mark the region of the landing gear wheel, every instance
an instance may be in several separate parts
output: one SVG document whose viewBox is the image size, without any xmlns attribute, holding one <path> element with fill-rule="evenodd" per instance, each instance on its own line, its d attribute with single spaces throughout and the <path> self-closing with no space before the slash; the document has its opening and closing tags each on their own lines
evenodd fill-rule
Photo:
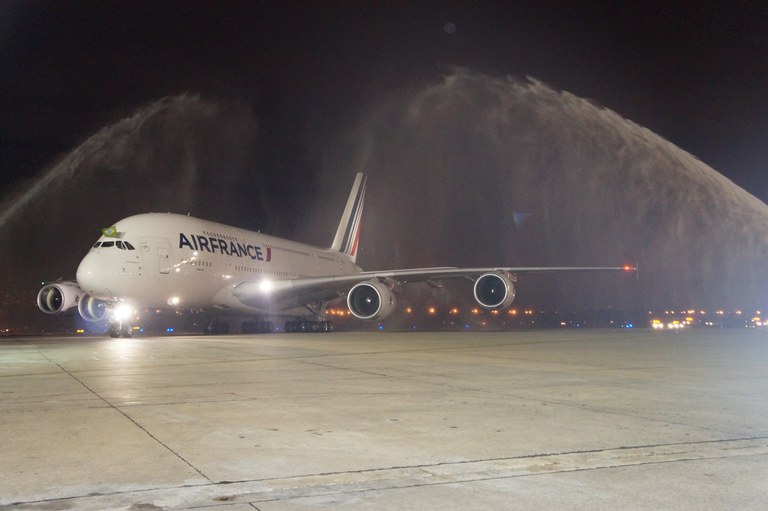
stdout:
<svg viewBox="0 0 768 511">
<path fill-rule="evenodd" d="M 113 322 L 109 324 L 107 331 L 108 335 L 113 338 L 121 338 L 119 337 L 130 338 L 132 335 L 132 328 L 129 323 L 117 322 Z"/>
<path fill-rule="evenodd" d="M 327 333 L 333 331 L 333 326 L 331 322 L 325 321 L 311 321 L 300 320 L 296 321 L 287 321 L 285 324 L 285 333 L 303 333 L 307 332 L 316 333 Z"/>
</svg>

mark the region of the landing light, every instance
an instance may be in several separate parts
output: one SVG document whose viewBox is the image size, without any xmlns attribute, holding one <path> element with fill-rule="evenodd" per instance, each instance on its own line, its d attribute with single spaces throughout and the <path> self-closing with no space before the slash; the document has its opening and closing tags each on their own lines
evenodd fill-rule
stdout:
<svg viewBox="0 0 768 511">
<path fill-rule="evenodd" d="M 112 313 L 114 320 L 118 321 L 122 321 L 127 319 L 134 313 L 134 309 L 129 305 L 124 303 L 119 305 L 113 309 Z"/>
<path fill-rule="evenodd" d="M 263 293 L 270 293 L 273 288 L 273 282 L 267 279 L 265 279 L 260 282 L 259 287 L 260 291 Z"/>
<path fill-rule="evenodd" d="M 172 306 L 176 306 L 179 305 L 180 301 L 180 298 L 177 296 L 171 296 L 167 301 L 168 305 Z"/>
</svg>

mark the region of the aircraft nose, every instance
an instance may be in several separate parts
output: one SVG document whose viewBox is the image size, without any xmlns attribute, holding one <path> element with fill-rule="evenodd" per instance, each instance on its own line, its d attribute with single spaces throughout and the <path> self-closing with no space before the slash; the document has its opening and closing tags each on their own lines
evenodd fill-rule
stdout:
<svg viewBox="0 0 768 511">
<path fill-rule="evenodd" d="M 108 269 L 102 257 L 95 253 L 89 253 L 83 258 L 78 267 L 76 274 L 77 281 L 81 289 L 90 295 L 98 298 L 102 298 L 106 291 L 106 284 L 109 280 Z"/>
</svg>

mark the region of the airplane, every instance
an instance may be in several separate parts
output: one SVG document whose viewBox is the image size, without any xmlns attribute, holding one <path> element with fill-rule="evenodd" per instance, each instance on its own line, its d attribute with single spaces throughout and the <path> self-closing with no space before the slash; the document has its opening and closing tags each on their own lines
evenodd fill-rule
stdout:
<svg viewBox="0 0 768 511">
<path fill-rule="evenodd" d="M 82 318 L 94 322 L 109 320 L 107 331 L 111 337 L 131 336 L 130 318 L 137 308 L 204 311 L 216 315 L 244 316 L 255 320 L 242 322 L 243 333 L 274 332 L 274 324 L 266 319 L 277 317 L 288 318 L 284 330 L 288 332 L 330 332 L 334 326 L 323 318 L 327 306 L 344 299 L 352 315 L 362 320 L 380 321 L 396 310 L 396 290 L 402 284 L 456 278 L 473 280 L 474 300 L 485 309 L 507 309 L 515 299 L 517 275 L 527 273 L 578 271 L 636 271 L 636 267 L 506 267 L 472 268 L 440 267 L 365 271 L 356 264 L 360 243 L 361 220 L 366 188 L 366 175 L 357 173 L 332 244 L 325 249 L 194 217 L 168 213 L 139 214 L 123 219 L 106 229 L 78 265 L 75 281 L 61 281 L 47 284 L 38 292 L 37 305 L 46 314 L 61 314 L 76 308 Z M 205 333 L 228 333 L 230 323 L 212 320 L 205 325 Z"/>
</svg>

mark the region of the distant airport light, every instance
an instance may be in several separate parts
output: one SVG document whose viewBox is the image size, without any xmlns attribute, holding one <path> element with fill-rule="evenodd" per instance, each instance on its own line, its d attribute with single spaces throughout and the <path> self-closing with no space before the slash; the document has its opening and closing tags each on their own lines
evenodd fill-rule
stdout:
<svg viewBox="0 0 768 511">
<path fill-rule="evenodd" d="M 173 306 L 178 306 L 180 303 L 180 298 L 177 296 L 171 296 L 167 301 L 168 305 Z"/>
</svg>

